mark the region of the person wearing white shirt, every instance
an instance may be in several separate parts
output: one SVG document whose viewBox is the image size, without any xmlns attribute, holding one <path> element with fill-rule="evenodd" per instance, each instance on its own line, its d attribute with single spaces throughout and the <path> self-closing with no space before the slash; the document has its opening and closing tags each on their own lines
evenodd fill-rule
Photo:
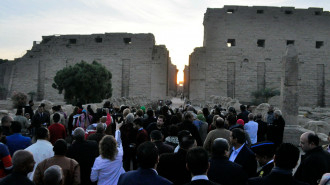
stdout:
<svg viewBox="0 0 330 185">
<path fill-rule="evenodd" d="M 25 149 L 25 150 L 30 151 L 33 155 L 34 161 L 37 163 L 35 163 L 33 171 L 28 174 L 28 178 L 32 181 L 36 167 L 39 163 L 45 159 L 49 158 L 54 156 L 53 146 L 49 141 L 49 133 L 48 129 L 44 127 L 41 127 L 37 129 L 36 134 L 37 141 L 33 144 Z"/>
<path fill-rule="evenodd" d="M 185 185 L 219 185 L 209 180 L 207 176 L 207 172 L 210 166 L 209 162 L 208 153 L 204 148 L 200 147 L 196 147 L 189 150 L 186 157 L 186 161 L 187 170 L 191 172 L 192 178 L 191 182 L 190 182 Z"/>
<path fill-rule="evenodd" d="M 123 150 L 121 138 L 120 128 L 123 123 L 119 123 L 121 124 L 116 124 L 115 139 L 113 136 L 107 135 L 103 137 L 99 144 L 100 148 L 100 156 L 96 158 L 91 172 L 90 178 L 92 182 L 98 181 L 97 185 L 117 185 L 120 175 L 125 172 L 122 161 L 123 155 Z"/>
<path fill-rule="evenodd" d="M 251 112 L 248 116 L 249 120 L 249 122 L 248 122 L 244 125 L 244 129 L 249 135 L 251 140 L 251 144 L 253 144 L 257 143 L 257 137 L 258 127 L 258 123 L 254 121 L 253 122 L 254 116 Z"/>
</svg>

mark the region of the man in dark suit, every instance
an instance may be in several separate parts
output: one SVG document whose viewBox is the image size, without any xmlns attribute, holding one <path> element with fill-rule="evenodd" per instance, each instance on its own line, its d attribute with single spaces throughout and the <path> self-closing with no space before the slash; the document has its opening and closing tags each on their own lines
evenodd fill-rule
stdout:
<svg viewBox="0 0 330 185">
<path fill-rule="evenodd" d="M 270 173 L 274 166 L 273 158 L 275 150 L 275 145 L 273 142 L 267 141 L 263 141 L 265 142 L 259 142 L 251 146 L 251 149 L 254 153 L 255 151 L 257 161 L 258 161 L 261 168 L 257 173 L 257 176 L 262 177 L 267 175 Z"/>
<path fill-rule="evenodd" d="M 246 135 L 245 133 L 242 129 L 236 128 L 232 130 L 230 139 L 233 147 L 230 154 L 229 160 L 236 163 L 241 165 L 246 173 L 247 173 L 248 177 L 252 177 L 256 176 L 257 164 L 256 157 L 255 159 L 255 154 L 247 147 L 245 143 L 246 141 Z"/>
<path fill-rule="evenodd" d="M 162 154 L 160 157 L 157 167 L 158 174 L 166 178 L 171 181 L 176 185 L 181 185 L 190 182 L 191 178 L 191 174 L 190 173 L 186 168 L 186 155 L 188 150 L 194 146 L 195 146 L 195 139 L 191 136 L 184 136 L 180 142 L 180 147 L 177 153 L 172 153 Z"/>
<path fill-rule="evenodd" d="M 78 127 L 74 130 L 73 135 L 73 137 L 75 140 L 73 144 L 69 147 L 67 152 L 66 155 L 68 157 L 74 159 L 79 163 L 80 167 L 80 171 L 81 185 L 90 185 L 95 184 L 97 183 L 92 183 L 90 179 L 91 169 L 93 166 L 95 159 L 99 155 L 98 146 L 96 141 L 85 140 L 85 132 L 83 128 L 79 127 Z"/>
<path fill-rule="evenodd" d="M 307 185 L 307 183 L 301 182 L 294 179 L 292 175 L 292 170 L 294 169 L 297 164 L 299 158 L 300 152 L 298 148 L 292 144 L 288 143 L 282 143 L 278 149 L 275 154 L 274 161 L 275 166 L 272 170 L 269 175 L 263 177 L 259 177 L 251 178 L 249 179 L 247 184 L 250 185 Z"/>
<path fill-rule="evenodd" d="M 163 154 L 164 153 L 173 153 L 174 149 L 171 145 L 165 144 L 163 141 L 163 135 L 160 130 L 155 130 L 150 133 L 150 138 L 151 142 L 155 143 L 156 147 L 157 145 L 159 155 Z"/>
<path fill-rule="evenodd" d="M 139 166 L 140 167 L 136 170 L 127 172 L 121 175 L 118 182 L 118 185 L 128 185 L 126 184 L 133 185 L 169 185 L 173 184 L 173 183 L 166 179 L 158 175 L 155 169 L 157 165 L 159 156 L 158 155 L 158 150 L 155 144 L 151 142 L 147 141 L 146 141 L 139 146 L 137 150 L 137 159 Z"/>
<path fill-rule="evenodd" d="M 206 150 L 204 148 L 200 147 L 196 147 L 189 150 L 187 154 L 186 161 L 187 165 L 186 163 L 187 168 L 191 173 L 192 177 L 191 182 L 190 182 L 185 185 L 217 185 L 217 183 L 215 183 L 209 180 L 207 176 L 207 172 L 209 168 L 210 165 L 208 159 L 208 154 Z"/>
<path fill-rule="evenodd" d="M 211 181 L 224 185 L 243 185 L 246 183 L 247 179 L 247 175 L 242 166 L 228 160 L 229 149 L 229 145 L 227 140 L 223 138 L 218 138 L 214 140 L 212 147 L 212 157 L 210 161 L 210 168 L 208 172 L 208 176 Z"/>
<path fill-rule="evenodd" d="M 44 111 L 44 107 L 40 106 L 39 106 L 36 112 L 32 118 L 31 126 L 32 128 L 32 134 L 34 137 L 36 129 L 40 127 L 45 124 L 48 126 L 50 123 L 50 115 Z"/>
</svg>

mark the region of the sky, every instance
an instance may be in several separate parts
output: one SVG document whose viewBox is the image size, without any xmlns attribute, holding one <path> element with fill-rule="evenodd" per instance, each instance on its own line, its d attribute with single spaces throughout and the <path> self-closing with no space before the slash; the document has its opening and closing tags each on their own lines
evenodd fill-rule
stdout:
<svg viewBox="0 0 330 185">
<path fill-rule="evenodd" d="M 292 6 L 297 8 L 320 7 L 326 11 L 330 11 L 330 0 L 0 0 L 0 59 L 7 59 L 12 60 L 23 56 L 27 50 L 31 49 L 34 41 L 42 41 L 42 36 L 51 35 L 106 33 L 115 32 L 142 33 L 150 33 L 154 34 L 157 45 L 165 45 L 169 51 L 172 63 L 176 65 L 179 70 L 178 79 L 182 81 L 184 65 L 188 65 L 189 56 L 193 51 L 195 47 L 201 47 L 203 43 L 203 18 L 207 8 L 221 8 L 225 5 L 266 6 Z"/>
</svg>

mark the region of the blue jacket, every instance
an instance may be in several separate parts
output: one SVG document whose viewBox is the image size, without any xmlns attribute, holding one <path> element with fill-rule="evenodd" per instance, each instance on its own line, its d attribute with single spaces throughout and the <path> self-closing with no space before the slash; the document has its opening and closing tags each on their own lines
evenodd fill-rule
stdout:
<svg viewBox="0 0 330 185">
<path fill-rule="evenodd" d="M 14 152 L 21 149 L 24 149 L 31 145 L 31 139 L 28 137 L 23 136 L 19 133 L 15 133 L 11 135 L 6 137 L 7 143 L 6 141 L 6 146 L 7 144 L 11 156 L 13 156 Z"/>
</svg>

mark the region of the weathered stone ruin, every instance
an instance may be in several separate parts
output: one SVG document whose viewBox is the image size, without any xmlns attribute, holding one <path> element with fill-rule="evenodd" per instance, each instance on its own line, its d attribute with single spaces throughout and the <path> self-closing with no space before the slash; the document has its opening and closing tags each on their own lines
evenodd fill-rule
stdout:
<svg viewBox="0 0 330 185">
<path fill-rule="evenodd" d="M 296 9 L 293 7 L 271 7 L 255 6 L 251 7 L 243 6 L 225 6 L 222 8 L 208 8 L 204 16 L 204 40 L 203 47 L 196 48 L 190 56 L 189 66 L 186 66 L 184 72 L 185 77 L 184 86 L 184 94 L 193 102 L 204 102 L 212 95 L 235 98 L 242 102 L 249 103 L 253 99 L 250 93 L 258 89 L 271 88 L 280 89 L 282 69 L 282 59 L 285 54 L 287 45 L 292 44 L 296 49 L 299 62 L 299 70 L 297 84 L 299 94 L 298 101 L 299 106 L 329 106 L 330 100 L 330 55 L 329 51 L 330 45 L 330 13 L 320 8 Z"/>
<path fill-rule="evenodd" d="M 61 35 L 43 36 L 42 42 L 34 42 L 32 49 L 28 51 L 23 57 L 5 63 L 0 65 L 0 85 L 6 88 L 8 92 L 7 97 L 10 97 L 13 91 L 26 93 L 35 92 L 38 100 L 63 101 L 63 95 L 58 93 L 58 91 L 52 88 L 53 79 L 57 72 L 67 66 L 73 65 L 83 60 L 90 63 L 96 61 L 105 66 L 112 74 L 113 97 L 145 96 L 152 100 L 175 95 L 176 91 L 176 79 L 177 69 L 171 62 L 167 48 L 163 45 L 155 45 L 155 39 L 153 34 L 109 33 L 103 34 L 81 35 Z"/>
</svg>

